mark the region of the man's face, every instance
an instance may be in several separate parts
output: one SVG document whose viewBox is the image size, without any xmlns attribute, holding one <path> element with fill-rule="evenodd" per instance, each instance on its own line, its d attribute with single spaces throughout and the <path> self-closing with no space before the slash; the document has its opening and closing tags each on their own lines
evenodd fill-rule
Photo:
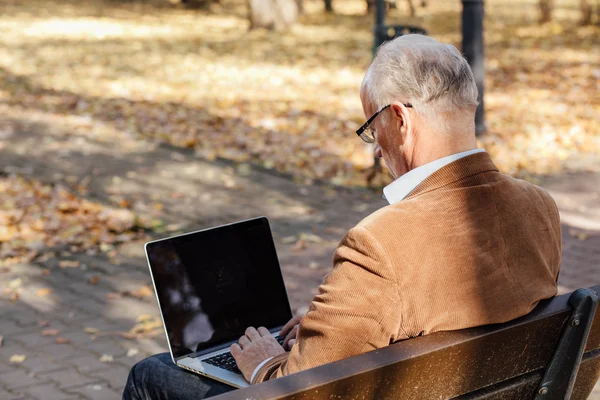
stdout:
<svg viewBox="0 0 600 400">
<path fill-rule="evenodd" d="M 396 128 L 400 121 L 394 117 L 393 109 L 389 108 L 382 113 L 387 113 L 387 124 L 382 124 L 381 114 L 374 120 L 370 127 L 375 130 L 374 156 L 378 158 L 383 158 L 394 179 L 395 179 L 409 171 L 404 152 L 405 148 L 400 130 Z M 364 86 L 360 95 L 364 113 L 367 119 L 378 111 L 368 98 Z"/>
</svg>

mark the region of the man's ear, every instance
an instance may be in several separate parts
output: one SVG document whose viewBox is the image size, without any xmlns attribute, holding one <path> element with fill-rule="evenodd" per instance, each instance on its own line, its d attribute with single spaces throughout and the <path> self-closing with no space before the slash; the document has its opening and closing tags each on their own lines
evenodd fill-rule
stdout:
<svg viewBox="0 0 600 400">
<path fill-rule="evenodd" d="M 406 141 L 407 137 L 412 131 L 412 121 L 410 116 L 409 111 L 402 103 L 397 102 L 393 102 L 390 107 L 392 111 L 393 117 L 399 132 L 402 144 Z"/>
</svg>

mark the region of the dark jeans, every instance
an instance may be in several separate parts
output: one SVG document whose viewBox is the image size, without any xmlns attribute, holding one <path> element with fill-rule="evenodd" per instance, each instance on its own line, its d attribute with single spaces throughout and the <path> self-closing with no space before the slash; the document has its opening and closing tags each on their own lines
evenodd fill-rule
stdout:
<svg viewBox="0 0 600 400">
<path fill-rule="evenodd" d="M 173 362 L 169 353 L 163 353 L 145 359 L 136 364 L 131 370 L 123 394 L 123 400 L 143 400 L 150 399 L 154 400 L 173 399 L 203 399 L 234 390 L 235 388 L 222 383 L 193 373 L 176 366 Z"/>
</svg>

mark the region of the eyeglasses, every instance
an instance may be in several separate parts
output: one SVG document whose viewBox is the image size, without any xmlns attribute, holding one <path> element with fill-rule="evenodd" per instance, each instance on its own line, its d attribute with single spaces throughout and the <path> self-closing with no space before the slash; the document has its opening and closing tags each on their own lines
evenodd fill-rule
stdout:
<svg viewBox="0 0 600 400">
<path fill-rule="evenodd" d="M 390 104 L 383 107 L 370 117 L 356 132 L 356 133 L 364 142 L 369 143 L 375 143 L 375 134 L 374 129 L 370 128 L 370 126 L 375 119 L 380 113 L 392 105 Z M 409 103 L 404 104 L 404 106 L 408 108 L 412 108 L 412 105 Z"/>
</svg>

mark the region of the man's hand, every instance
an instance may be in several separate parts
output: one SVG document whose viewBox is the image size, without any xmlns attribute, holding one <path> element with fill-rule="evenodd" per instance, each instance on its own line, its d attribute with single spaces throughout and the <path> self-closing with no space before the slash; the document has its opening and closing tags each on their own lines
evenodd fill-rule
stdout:
<svg viewBox="0 0 600 400">
<path fill-rule="evenodd" d="M 298 329 L 299 324 L 303 316 L 294 316 L 289 322 L 285 324 L 283 328 L 281 329 L 280 336 L 285 337 L 283 344 L 283 348 L 286 350 L 291 350 L 292 346 L 296 343 L 296 337 Z"/>
<path fill-rule="evenodd" d="M 262 362 L 267 359 L 278 355 L 285 352 L 285 351 L 267 329 L 259 326 L 258 330 L 253 327 L 248 327 L 244 336 L 240 337 L 238 344 L 231 345 L 230 350 L 232 355 L 236 361 L 238 367 L 246 379 L 250 381 L 254 369 Z"/>
</svg>

